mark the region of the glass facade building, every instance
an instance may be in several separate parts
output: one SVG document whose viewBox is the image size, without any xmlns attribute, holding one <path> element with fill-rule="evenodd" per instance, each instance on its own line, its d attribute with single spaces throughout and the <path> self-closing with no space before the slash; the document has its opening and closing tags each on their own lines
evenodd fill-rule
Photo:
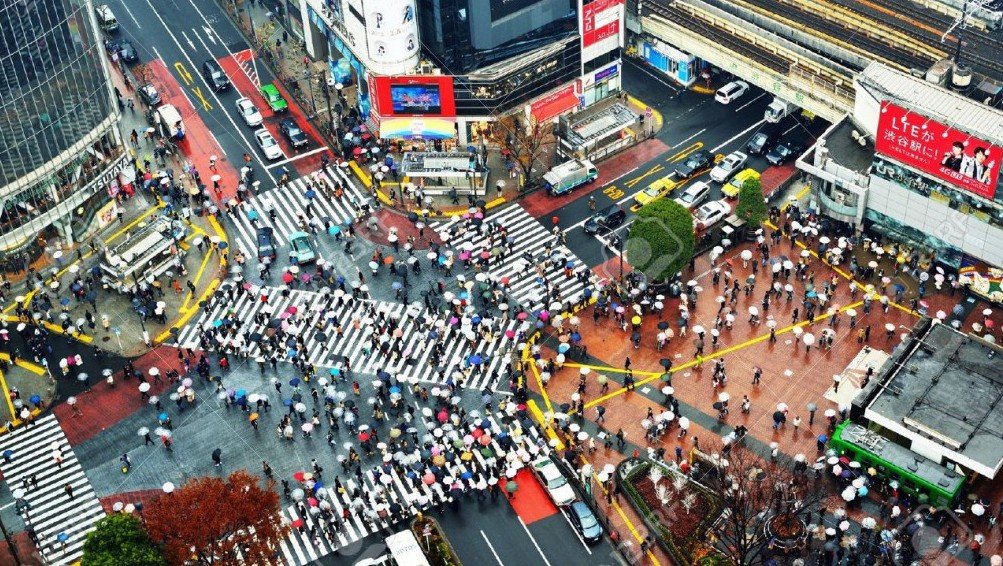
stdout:
<svg viewBox="0 0 1003 566">
<path fill-rule="evenodd" d="M 92 4 L 86 0 L 0 0 L 0 203 L 0 254 L 6 260 L 30 261 L 55 237 L 63 244 L 71 244 L 87 230 L 95 210 L 108 201 L 105 179 L 111 169 L 120 166 L 125 157 L 117 125 L 119 113 L 103 54 L 104 40 L 94 18 Z"/>
</svg>

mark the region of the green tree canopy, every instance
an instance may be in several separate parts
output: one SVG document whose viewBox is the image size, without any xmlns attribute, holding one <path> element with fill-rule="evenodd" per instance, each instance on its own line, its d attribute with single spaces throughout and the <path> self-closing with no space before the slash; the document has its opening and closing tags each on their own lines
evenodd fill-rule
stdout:
<svg viewBox="0 0 1003 566">
<path fill-rule="evenodd" d="M 159 549 L 151 541 L 139 518 L 131 514 L 123 513 L 114 513 L 103 518 L 96 523 L 96 529 L 88 534 L 83 545 L 82 566 L 157 566 L 166 565 L 166 561 Z"/>
<path fill-rule="evenodd" d="M 637 217 L 631 226 L 625 248 L 627 261 L 634 269 L 639 270 L 650 280 L 663 280 L 675 275 L 688 263 L 694 253 L 695 239 L 692 214 L 689 210 L 672 200 L 665 198 L 645 205 L 637 212 Z"/>
<path fill-rule="evenodd" d="M 735 214 L 749 225 L 749 229 L 754 230 L 759 227 L 768 216 L 768 208 L 762 193 L 761 184 L 759 178 L 747 179 L 740 189 L 739 194 L 739 199 Z"/>
</svg>

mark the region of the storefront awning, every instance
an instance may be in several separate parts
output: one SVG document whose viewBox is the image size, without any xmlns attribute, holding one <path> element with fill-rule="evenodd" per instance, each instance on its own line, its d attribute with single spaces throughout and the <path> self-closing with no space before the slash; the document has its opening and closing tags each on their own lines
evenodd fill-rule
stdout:
<svg viewBox="0 0 1003 566">
<path fill-rule="evenodd" d="M 531 113 L 534 119 L 538 123 L 542 123 L 574 108 L 579 105 L 579 98 L 573 87 L 569 87 L 546 98 L 542 99 L 531 105 Z"/>
</svg>

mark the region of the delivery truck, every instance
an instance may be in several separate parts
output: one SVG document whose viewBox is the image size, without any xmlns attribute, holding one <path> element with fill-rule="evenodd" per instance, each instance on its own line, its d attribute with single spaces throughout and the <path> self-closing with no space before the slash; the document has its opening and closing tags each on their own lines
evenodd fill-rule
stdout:
<svg viewBox="0 0 1003 566">
<path fill-rule="evenodd" d="M 775 96 L 773 100 L 767 107 L 764 113 L 764 117 L 767 122 L 776 123 L 780 121 L 785 117 L 794 111 L 797 107 L 793 104 Z"/>
<path fill-rule="evenodd" d="M 571 191 L 582 184 L 592 183 L 598 176 L 598 170 L 592 162 L 584 159 L 576 159 L 556 166 L 543 176 L 544 185 L 548 193 L 552 195 L 560 195 Z"/>
</svg>

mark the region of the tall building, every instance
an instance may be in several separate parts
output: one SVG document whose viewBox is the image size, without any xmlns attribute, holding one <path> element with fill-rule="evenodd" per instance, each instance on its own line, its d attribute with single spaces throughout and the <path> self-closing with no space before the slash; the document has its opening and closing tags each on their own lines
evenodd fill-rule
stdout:
<svg viewBox="0 0 1003 566">
<path fill-rule="evenodd" d="M 71 244 L 91 228 L 98 210 L 109 201 L 108 184 L 125 162 L 122 139 L 117 126 L 120 115 L 102 51 L 104 39 L 97 26 L 89 0 L 0 0 L 0 203 L 0 257 L 4 261 L 31 262 L 51 243 Z M 4 263 L 5 271 L 10 271 L 11 263 Z"/>
<path fill-rule="evenodd" d="M 525 114 L 524 123 L 554 121 L 558 116 L 619 92 L 619 69 L 623 38 L 623 0 L 300 0 L 305 42 L 313 57 L 329 57 L 335 81 L 358 83 L 361 112 L 369 116 L 384 137 L 452 139 L 460 146 L 476 143 L 488 124 L 504 114 Z M 422 104 L 407 104 L 406 100 L 423 100 Z"/>
</svg>

